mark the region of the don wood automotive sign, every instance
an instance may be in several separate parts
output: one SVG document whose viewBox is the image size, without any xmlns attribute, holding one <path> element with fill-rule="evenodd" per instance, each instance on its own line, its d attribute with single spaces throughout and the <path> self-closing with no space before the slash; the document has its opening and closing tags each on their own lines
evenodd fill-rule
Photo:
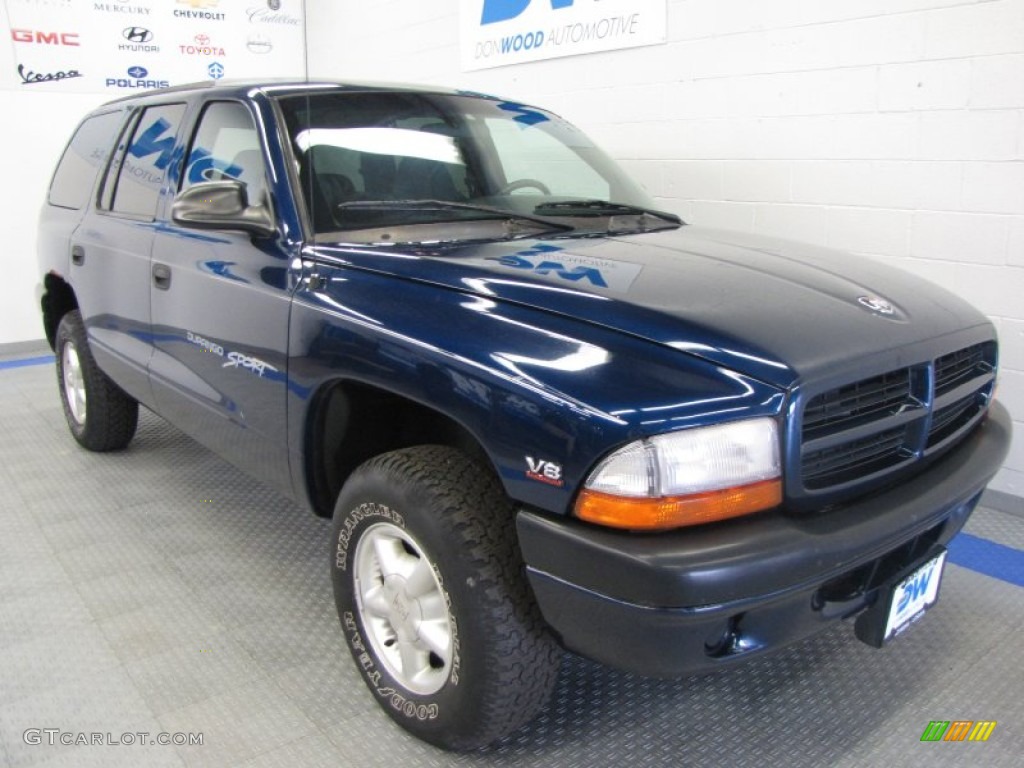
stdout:
<svg viewBox="0 0 1024 768">
<path fill-rule="evenodd" d="M 662 43 L 666 40 L 666 0 L 462 0 L 460 10 L 460 33 L 461 63 L 464 71 L 488 68 L 544 59 Z"/>
</svg>

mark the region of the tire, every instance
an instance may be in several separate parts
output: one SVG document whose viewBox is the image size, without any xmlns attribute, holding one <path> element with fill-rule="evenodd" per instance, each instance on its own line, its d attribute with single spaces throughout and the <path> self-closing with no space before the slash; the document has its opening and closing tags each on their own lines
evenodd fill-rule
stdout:
<svg viewBox="0 0 1024 768">
<path fill-rule="evenodd" d="M 83 321 L 78 309 L 63 315 L 57 330 L 55 340 L 56 367 L 59 390 L 66 420 L 72 434 L 80 445 L 91 451 L 103 452 L 121 449 L 128 445 L 135 433 L 138 419 L 138 403 L 123 391 L 99 369 L 90 351 Z"/>
<path fill-rule="evenodd" d="M 408 732 L 445 749 L 470 750 L 490 744 L 532 719 L 548 700 L 559 669 L 562 653 L 544 624 L 526 581 L 514 528 L 514 508 L 493 475 L 456 450 L 440 446 L 421 446 L 381 455 L 360 466 L 347 481 L 338 498 L 333 522 L 333 587 L 343 633 L 362 676 L 381 707 Z"/>
</svg>

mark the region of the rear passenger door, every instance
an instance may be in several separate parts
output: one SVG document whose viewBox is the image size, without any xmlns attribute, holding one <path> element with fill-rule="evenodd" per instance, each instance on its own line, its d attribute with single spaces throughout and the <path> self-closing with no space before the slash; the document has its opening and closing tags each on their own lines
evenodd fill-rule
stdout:
<svg viewBox="0 0 1024 768">
<path fill-rule="evenodd" d="M 150 327 L 150 259 L 156 227 L 156 213 L 174 161 L 174 143 L 187 107 L 183 102 L 149 105 L 134 112 L 125 126 L 94 205 L 90 206 L 71 239 L 68 278 L 75 291 L 87 330 L 91 349 L 100 367 L 128 393 L 147 405 L 153 405 L 147 370 L 153 348 Z"/>
<path fill-rule="evenodd" d="M 286 403 L 287 334 L 289 307 L 288 252 L 276 237 L 259 238 L 241 231 L 186 228 L 168 220 L 156 235 L 153 253 L 151 295 L 155 353 L 149 369 L 158 409 L 168 419 L 217 452 L 265 480 L 289 488 L 285 421 Z M 204 105 L 186 145 L 185 160 L 178 192 L 200 182 L 234 178 L 245 183 L 250 203 L 270 204 L 264 150 L 254 116 L 245 104 L 235 101 L 212 101 Z"/>
</svg>

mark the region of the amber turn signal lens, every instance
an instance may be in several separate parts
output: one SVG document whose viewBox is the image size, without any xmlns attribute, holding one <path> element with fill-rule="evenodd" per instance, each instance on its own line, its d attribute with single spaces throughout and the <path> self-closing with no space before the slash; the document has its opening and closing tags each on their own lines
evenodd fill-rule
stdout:
<svg viewBox="0 0 1024 768">
<path fill-rule="evenodd" d="M 779 478 L 746 485 L 685 496 L 654 498 L 624 497 L 586 489 L 581 492 L 575 507 L 575 516 L 586 521 L 605 526 L 635 530 L 662 530 L 708 523 L 746 515 L 775 507 L 782 502 L 782 484 Z"/>
</svg>

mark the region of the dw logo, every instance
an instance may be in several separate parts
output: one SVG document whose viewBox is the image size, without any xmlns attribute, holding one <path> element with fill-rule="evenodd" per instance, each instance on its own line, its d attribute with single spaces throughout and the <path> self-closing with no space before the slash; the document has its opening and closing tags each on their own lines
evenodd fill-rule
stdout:
<svg viewBox="0 0 1024 768">
<path fill-rule="evenodd" d="M 899 600 L 897 609 L 898 613 L 903 614 L 912 603 L 916 601 L 928 591 L 929 584 L 935 569 L 931 568 L 926 572 L 918 575 L 916 579 L 904 585 Z"/>
<path fill-rule="evenodd" d="M 481 25 L 505 21 L 515 18 L 521 14 L 530 4 L 531 0 L 484 0 L 481 21 Z M 553 10 L 569 7 L 573 5 L 574 0 L 549 0 Z"/>
</svg>

